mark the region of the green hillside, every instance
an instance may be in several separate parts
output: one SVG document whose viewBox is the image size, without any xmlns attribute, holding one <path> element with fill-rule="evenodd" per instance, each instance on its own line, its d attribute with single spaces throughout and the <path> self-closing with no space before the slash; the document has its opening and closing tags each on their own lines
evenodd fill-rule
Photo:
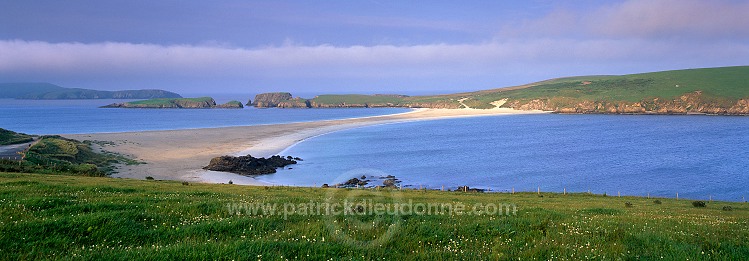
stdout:
<svg viewBox="0 0 749 261">
<path fill-rule="evenodd" d="M 694 207 L 692 200 L 654 199 L 581 194 L 523 193 L 475 193 L 407 190 L 334 189 L 197 184 L 190 183 L 50 175 L 0 173 L 0 260 L 74 259 L 79 260 L 281 260 L 290 259 L 319 260 L 563 260 L 745 260 L 749 255 L 749 208 L 746 203 L 706 202 L 706 207 Z M 516 207 L 491 214 L 447 212 L 436 214 L 403 210 L 402 214 L 373 215 L 370 207 L 349 209 L 347 215 L 326 215 L 302 210 L 301 206 L 318 202 L 339 202 L 346 199 L 358 202 L 368 198 L 368 204 L 390 204 L 396 202 L 414 204 L 448 204 L 469 206 L 499 204 Z M 278 212 L 253 212 L 235 207 L 254 203 L 276 205 Z M 296 206 L 284 216 L 281 209 L 291 210 L 290 205 Z"/>
<path fill-rule="evenodd" d="M 476 107 L 485 108 L 491 108 L 490 102 L 506 98 L 513 100 L 568 98 L 577 100 L 619 102 L 639 102 L 645 99 L 676 99 L 683 95 L 700 91 L 705 97 L 735 101 L 744 98 L 749 98 L 749 66 L 742 66 L 738 67 L 731 67 L 683 70 L 647 73 L 618 76 L 588 76 L 564 78 L 552 80 L 530 85 L 526 88 L 511 90 L 498 89 L 465 94 L 469 99 L 476 102 Z"/>
<path fill-rule="evenodd" d="M 385 107 L 469 108 L 484 109 L 496 108 L 499 103 L 501 107 L 525 110 L 543 110 L 561 112 L 594 113 L 700 113 L 723 114 L 749 114 L 749 66 L 680 70 L 615 76 L 584 76 L 555 79 L 512 87 L 436 96 L 412 96 L 322 95 L 311 100 L 314 107 Z"/>
</svg>

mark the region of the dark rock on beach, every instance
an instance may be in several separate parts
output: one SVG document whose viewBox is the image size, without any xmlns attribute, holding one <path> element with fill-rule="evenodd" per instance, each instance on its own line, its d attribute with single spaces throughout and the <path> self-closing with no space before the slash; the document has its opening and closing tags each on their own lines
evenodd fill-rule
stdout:
<svg viewBox="0 0 749 261">
<path fill-rule="evenodd" d="M 483 189 L 471 188 L 468 186 L 460 186 L 454 191 L 461 192 L 484 192 L 485 190 Z"/>
<path fill-rule="evenodd" d="M 237 157 L 229 156 L 224 156 L 213 158 L 208 166 L 207 166 L 202 169 L 215 171 L 230 172 L 245 175 L 260 175 L 276 173 L 276 169 L 285 167 L 285 166 L 298 163 L 297 161 L 290 157 L 273 156 L 269 158 L 256 158 L 248 155 L 246 156 L 241 156 Z"/>
</svg>

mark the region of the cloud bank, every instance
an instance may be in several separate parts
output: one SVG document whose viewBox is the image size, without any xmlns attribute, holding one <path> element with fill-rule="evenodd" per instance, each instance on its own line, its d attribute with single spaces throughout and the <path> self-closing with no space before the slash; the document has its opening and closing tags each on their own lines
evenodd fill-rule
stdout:
<svg viewBox="0 0 749 261">
<path fill-rule="evenodd" d="M 728 1 L 665 0 L 655 1 L 634 0 L 590 10 L 557 10 L 541 18 L 502 28 L 496 36 L 484 42 L 459 44 L 436 43 L 411 45 L 356 45 L 350 46 L 289 44 L 249 48 L 220 45 L 169 45 L 116 42 L 88 43 L 66 42 L 59 43 L 19 40 L 0 40 L 0 80 L 24 80 L 33 74 L 47 81 L 94 78 L 123 80 L 135 82 L 139 79 L 164 82 L 199 78 L 205 82 L 231 81 L 244 84 L 300 81 L 312 87 L 339 87 L 359 81 L 394 89 L 404 88 L 394 82 L 412 85 L 415 81 L 425 88 L 448 88 L 460 81 L 466 85 L 451 87 L 475 89 L 497 87 L 564 75 L 626 73 L 640 71 L 747 64 L 749 55 L 749 3 Z"/>
</svg>

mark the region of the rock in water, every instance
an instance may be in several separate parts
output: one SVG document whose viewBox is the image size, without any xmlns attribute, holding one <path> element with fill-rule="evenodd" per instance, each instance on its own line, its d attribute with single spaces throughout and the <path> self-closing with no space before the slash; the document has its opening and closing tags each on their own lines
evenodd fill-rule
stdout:
<svg viewBox="0 0 749 261">
<path fill-rule="evenodd" d="M 241 156 L 237 157 L 229 156 L 224 156 L 213 158 L 208 166 L 207 166 L 202 169 L 215 171 L 230 172 L 245 175 L 256 175 L 271 174 L 276 172 L 276 168 L 282 168 L 288 165 L 295 164 L 298 162 L 292 159 L 282 157 L 277 155 L 269 158 L 256 158 L 248 155 L 246 156 Z"/>
</svg>

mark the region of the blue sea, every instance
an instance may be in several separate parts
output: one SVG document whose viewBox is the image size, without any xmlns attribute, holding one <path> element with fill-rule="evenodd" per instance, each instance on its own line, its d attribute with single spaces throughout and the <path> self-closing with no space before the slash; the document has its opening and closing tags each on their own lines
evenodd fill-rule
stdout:
<svg viewBox="0 0 749 261">
<path fill-rule="evenodd" d="M 439 189 L 453 189 L 463 185 L 495 191 L 520 191 L 577 192 L 590 192 L 599 194 L 674 197 L 707 200 L 711 197 L 718 200 L 741 201 L 749 194 L 749 117 L 705 116 L 599 115 L 545 115 L 515 115 L 424 121 L 365 127 L 337 132 L 308 139 L 286 150 L 282 154 L 304 158 L 299 164 L 259 179 L 271 183 L 307 186 L 341 183 L 352 177 L 395 175 L 404 187 Z M 379 179 L 373 185 L 382 184 Z"/>
<path fill-rule="evenodd" d="M 166 130 L 242 126 L 312 121 L 372 116 L 405 112 L 410 109 L 390 108 L 354 109 L 324 109 L 318 110 L 296 109 L 258 109 L 254 108 L 234 109 L 146 109 L 98 108 L 113 103 L 121 103 L 129 100 L 26 100 L 0 99 L 0 127 L 18 132 L 40 135 L 51 134 L 67 134 L 121 132 L 159 130 Z"/>
</svg>

